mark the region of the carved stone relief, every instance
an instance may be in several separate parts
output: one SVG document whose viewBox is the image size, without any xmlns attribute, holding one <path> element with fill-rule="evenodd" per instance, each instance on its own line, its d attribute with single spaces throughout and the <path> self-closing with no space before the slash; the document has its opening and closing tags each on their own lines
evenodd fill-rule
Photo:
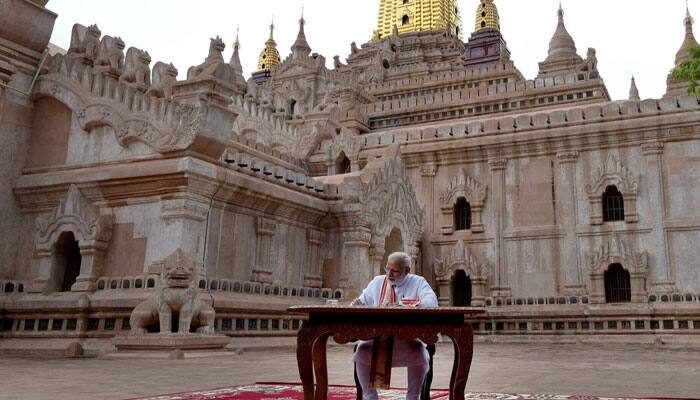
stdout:
<svg viewBox="0 0 700 400">
<path fill-rule="evenodd" d="M 618 263 L 622 265 L 630 274 L 631 286 L 631 298 L 632 302 L 646 302 L 647 290 L 646 285 L 649 269 L 648 253 L 644 250 L 637 252 L 633 251 L 627 243 L 617 235 L 613 235 L 605 242 L 600 245 L 596 251 L 587 257 L 587 262 L 589 270 L 591 282 L 590 297 L 592 303 L 597 304 L 605 303 L 605 291 L 604 278 L 605 272 L 611 264 Z"/>
<path fill-rule="evenodd" d="M 453 276 L 457 270 L 463 270 L 471 280 L 472 284 L 472 306 L 483 306 L 488 273 L 490 267 L 488 263 L 480 260 L 474 255 L 465 244 L 463 240 L 459 240 L 452 248 L 448 256 L 441 259 L 434 259 L 434 269 L 439 289 L 439 299 L 441 305 L 449 305 L 451 298 L 451 285 Z"/>
<path fill-rule="evenodd" d="M 615 185 L 622 195 L 624 200 L 625 223 L 634 223 L 638 222 L 637 206 L 638 184 L 634 175 L 626 166 L 616 159 L 613 155 L 609 155 L 604 165 L 598 169 L 591 179 L 591 183 L 586 186 L 586 191 L 588 195 L 590 207 L 590 223 L 593 225 L 599 225 L 603 224 L 603 217 L 602 196 L 608 186 Z"/>
<path fill-rule="evenodd" d="M 112 214 L 101 213 L 100 209 L 88 201 L 82 194 L 76 185 L 70 185 L 66 196 L 52 212 L 50 216 L 37 218 L 37 229 L 35 239 L 35 255 L 32 262 L 34 279 L 28 290 L 32 292 L 47 292 L 60 290 L 54 283 L 56 277 L 65 267 L 57 256 L 57 244 L 61 235 L 68 232 L 72 233 L 80 248 L 81 260 L 80 273 L 75 284 L 71 287 L 71 291 L 95 291 L 95 283 L 101 272 L 104 254 L 108 247 L 111 238 L 114 219 Z"/>
<path fill-rule="evenodd" d="M 440 193 L 440 208 L 442 215 L 442 226 L 441 230 L 443 234 L 452 234 L 455 230 L 453 214 L 454 210 L 454 206 L 460 197 L 465 198 L 471 207 L 472 219 L 471 231 L 474 233 L 484 232 L 484 226 L 482 220 L 482 213 L 487 193 L 487 187 L 468 175 L 462 169 L 459 174 L 454 178 L 450 184 L 444 191 Z"/>
</svg>

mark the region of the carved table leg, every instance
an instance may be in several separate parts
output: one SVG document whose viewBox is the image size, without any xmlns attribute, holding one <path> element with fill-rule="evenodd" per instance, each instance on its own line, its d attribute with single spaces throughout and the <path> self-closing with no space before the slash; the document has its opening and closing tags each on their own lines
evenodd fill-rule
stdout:
<svg viewBox="0 0 700 400">
<path fill-rule="evenodd" d="M 314 400 L 314 383 L 312 350 L 314 342 L 316 339 L 316 329 L 313 327 L 309 327 L 307 322 L 304 322 L 298 332 L 297 345 L 297 358 L 300 377 L 304 392 L 304 400 Z"/>
<path fill-rule="evenodd" d="M 429 368 L 424 383 L 421 393 L 420 400 L 430 400 L 430 392 L 432 384 L 433 376 L 433 360 L 435 352 L 435 345 L 429 343 L 426 348 L 428 352 L 429 356 Z"/>
<path fill-rule="evenodd" d="M 464 400 L 464 394 L 473 355 L 473 334 L 471 328 L 467 325 L 456 328 L 450 336 L 454 345 L 455 360 L 454 361 L 452 375 L 450 382 L 450 387 L 449 400 Z"/>
<path fill-rule="evenodd" d="M 316 388 L 314 400 L 327 400 L 328 384 L 327 369 L 326 346 L 330 333 L 324 333 L 317 338 L 313 345 L 313 364 L 316 380 Z"/>
</svg>

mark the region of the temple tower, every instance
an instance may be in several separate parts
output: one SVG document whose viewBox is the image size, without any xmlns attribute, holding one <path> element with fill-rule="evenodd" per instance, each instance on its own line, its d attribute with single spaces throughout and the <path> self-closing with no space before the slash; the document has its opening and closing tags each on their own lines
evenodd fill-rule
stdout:
<svg viewBox="0 0 700 400">
<path fill-rule="evenodd" d="M 691 56 L 689 48 L 699 46 L 693 31 L 694 20 L 689 11 L 688 7 L 686 7 L 686 14 L 683 21 L 685 28 L 685 35 L 684 40 L 680 48 L 676 54 L 674 68 L 680 67 L 683 62 L 689 60 Z M 686 95 L 690 84 L 686 82 L 677 81 L 673 76 L 671 71 L 667 78 L 667 91 L 664 97 L 670 97 Z"/>
<path fill-rule="evenodd" d="M 466 45 L 466 59 L 465 64 L 469 66 L 487 64 L 491 63 L 506 62 L 510 60 L 510 53 L 500 31 L 500 19 L 497 8 L 493 0 L 481 0 L 476 10 L 475 29 L 468 41 Z"/>
<path fill-rule="evenodd" d="M 267 80 L 271 75 L 271 70 L 274 66 L 278 65 L 281 61 L 280 55 L 277 49 L 277 45 L 274 39 L 274 23 L 271 23 L 270 28 L 270 34 L 268 39 L 265 43 L 265 47 L 260 53 L 257 66 L 257 71 L 252 74 L 253 79 L 259 84 L 260 84 Z"/>
<path fill-rule="evenodd" d="M 376 40 L 390 35 L 395 24 L 400 34 L 414 32 L 448 29 L 453 34 L 461 37 L 462 31 L 461 19 L 457 0 L 380 0 L 380 5 L 377 26 L 372 39 Z"/>
</svg>

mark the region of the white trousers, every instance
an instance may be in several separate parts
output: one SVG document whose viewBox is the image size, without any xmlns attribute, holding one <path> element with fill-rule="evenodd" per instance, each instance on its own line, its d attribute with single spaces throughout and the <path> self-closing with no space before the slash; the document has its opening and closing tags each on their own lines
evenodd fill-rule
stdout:
<svg viewBox="0 0 700 400">
<path fill-rule="evenodd" d="M 425 378 L 430 367 L 427 365 L 423 365 L 407 366 L 407 376 L 408 388 L 406 396 L 406 400 L 419 400 Z M 378 400 L 378 391 L 369 387 L 370 369 L 371 369 L 369 364 L 356 363 L 356 371 L 363 393 L 363 400 Z"/>
<path fill-rule="evenodd" d="M 429 356 L 427 352 L 425 344 L 417 340 L 410 341 L 396 340 L 394 344 L 392 362 L 392 366 L 397 367 L 407 367 L 407 378 L 408 388 L 406 400 L 419 400 L 423 384 L 429 368 Z M 378 400 L 378 395 L 376 389 L 369 388 L 370 367 L 373 341 L 361 341 L 358 346 L 353 358 L 356 365 L 357 376 L 363 391 L 363 400 Z"/>
</svg>

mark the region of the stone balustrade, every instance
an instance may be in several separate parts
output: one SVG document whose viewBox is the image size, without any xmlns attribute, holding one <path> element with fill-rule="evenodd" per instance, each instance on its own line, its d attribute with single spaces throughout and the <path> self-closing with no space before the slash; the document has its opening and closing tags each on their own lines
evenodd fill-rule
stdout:
<svg viewBox="0 0 700 400">
<path fill-rule="evenodd" d="M 696 96 L 681 96 L 681 97 L 658 99 L 649 99 L 641 101 L 625 101 L 538 112 L 513 116 L 485 119 L 476 119 L 438 126 L 437 127 L 398 129 L 370 133 L 362 136 L 364 148 L 381 147 L 395 143 L 407 143 L 446 140 L 476 136 L 530 131 L 554 128 L 561 128 L 584 124 L 591 128 L 592 124 L 627 120 L 700 109 L 700 104 Z"/>
<path fill-rule="evenodd" d="M 147 114 L 155 121 L 169 125 L 176 125 L 181 120 L 184 109 L 180 104 L 172 100 L 149 95 L 138 89 L 128 82 L 123 82 L 95 71 L 93 67 L 84 65 L 78 60 L 71 60 L 58 54 L 54 59 L 50 73 L 58 74 L 68 78 L 84 91 L 99 99 L 104 99 L 119 103 L 127 111 Z"/>
<path fill-rule="evenodd" d="M 468 87 L 466 83 L 466 77 L 460 77 L 464 72 L 456 73 L 457 79 L 448 74 L 443 81 L 439 77 L 406 79 L 399 82 L 392 90 L 410 91 L 415 84 L 415 91 L 405 98 L 380 101 L 360 106 L 361 113 L 374 114 L 391 111 L 407 111 L 431 105 L 443 105 L 456 106 L 463 103 L 482 103 L 488 101 L 490 97 L 516 96 L 524 98 L 536 97 L 544 88 L 551 88 L 561 86 L 567 86 L 590 82 L 601 82 L 597 79 L 591 79 L 585 74 L 571 74 L 530 80 L 519 82 L 502 83 L 487 85 L 479 85 L 475 87 Z M 423 88 L 439 84 L 444 85 L 444 90 L 435 92 Z M 429 82 L 420 82 L 424 80 Z"/>
<path fill-rule="evenodd" d="M 342 289 L 320 288 L 288 286 L 280 285 L 264 284 L 259 282 L 222 279 L 200 279 L 197 285 L 199 289 L 220 292 L 224 292 L 271 296 L 294 297 L 298 297 L 314 299 L 344 299 L 344 293 Z M 97 281 L 97 290 L 128 290 L 153 289 L 160 286 L 160 282 L 159 275 L 145 275 L 134 277 L 100 277 Z"/>
</svg>

